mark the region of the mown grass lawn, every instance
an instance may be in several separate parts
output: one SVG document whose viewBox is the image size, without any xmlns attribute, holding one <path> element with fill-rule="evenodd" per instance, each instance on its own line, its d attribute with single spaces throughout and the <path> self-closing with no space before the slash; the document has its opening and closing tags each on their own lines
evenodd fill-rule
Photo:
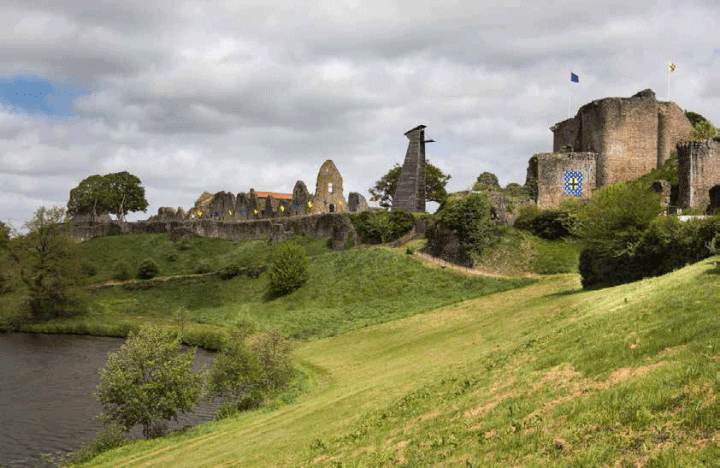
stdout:
<svg viewBox="0 0 720 468">
<path fill-rule="evenodd" d="M 551 276 L 524 288 L 496 293 L 405 318 L 299 344 L 295 352 L 300 364 L 315 380 L 311 391 L 297 402 L 271 410 L 248 412 L 235 419 L 203 425 L 180 435 L 133 444 L 100 456 L 90 466 L 621 466 L 712 466 L 720 457 L 717 434 L 720 427 L 720 274 L 708 260 L 667 275 L 605 290 L 581 291 L 577 274 Z"/>
</svg>

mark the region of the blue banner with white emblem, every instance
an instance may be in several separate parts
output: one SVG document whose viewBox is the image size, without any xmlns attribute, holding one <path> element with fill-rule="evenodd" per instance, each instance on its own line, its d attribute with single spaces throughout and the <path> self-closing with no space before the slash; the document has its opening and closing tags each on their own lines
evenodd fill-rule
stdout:
<svg viewBox="0 0 720 468">
<path fill-rule="evenodd" d="M 566 171 L 564 174 L 564 190 L 565 194 L 572 195 L 577 197 L 581 197 L 583 192 L 583 180 L 581 172 L 577 171 Z"/>
</svg>

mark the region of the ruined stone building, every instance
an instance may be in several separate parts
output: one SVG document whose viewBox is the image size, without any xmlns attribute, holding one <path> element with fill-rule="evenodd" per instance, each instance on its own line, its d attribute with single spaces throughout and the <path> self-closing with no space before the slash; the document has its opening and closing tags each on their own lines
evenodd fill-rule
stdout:
<svg viewBox="0 0 720 468">
<path fill-rule="evenodd" d="M 351 204 L 346 203 L 343 193 L 343 179 L 332 160 L 326 160 L 320 168 L 317 177 L 315 194 L 310 194 L 305 183 L 298 179 L 291 194 L 272 192 L 256 192 L 252 187 L 248 193 L 241 192 L 236 195 L 224 191 L 213 194 L 208 192 L 202 193 L 191 209 L 186 212 L 181 208 L 160 207 L 158 214 L 149 220 L 160 221 L 210 219 L 222 221 L 240 221 L 277 218 L 335 212 L 362 211 L 369 209 L 363 195 L 351 193 Z"/>
<path fill-rule="evenodd" d="M 317 176 L 315 193 L 312 200 L 311 213 L 348 212 L 347 203 L 343 194 L 343 179 L 332 160 L 326 160 L 321 167 Z"/>
<path fill-rule="evenodd" d="M 581 107 L 574 117 L 558 123 L 551 128 L 553 135 L 553 153 L 538 154 L 538 192 L 537 203 L 540 208 L 548 208 L 556 206 L 565 198 L 570 196 L 588 198 L 595 189 L 616 182 L 633 180 L 660 166 L 668 159 L 678 143 L 691 138 L 692 127 L 681 108 L 672 102 L 657 101 L 654 91 L 647 89 L 627 98 L 606 98 L 593 101 Z"/>
<path fill-rule="evenodd" d="M 409 140 L 405 158 L 392 202 L 392 211 L 401 208 L 406 209 L 412 212 L 426 212 L 425 200 L 426 196 L 425 191 L 425 169 L 426 165 L 425 150 L 425 144 L 434 140 L 425 140 L 424 130 L 426 125 L 419 125 L 404 134 Z"/>
</svg>

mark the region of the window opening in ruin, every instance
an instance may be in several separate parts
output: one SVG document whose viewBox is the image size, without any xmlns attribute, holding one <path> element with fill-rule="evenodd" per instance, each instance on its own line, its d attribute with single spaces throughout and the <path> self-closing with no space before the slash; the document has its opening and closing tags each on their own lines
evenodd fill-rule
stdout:
<svg viewBox="0 0 720 468">
<path fill-rule="evenodd" d="M 329 204 L 329 212 L 335 212 L 335 204 Z"/>
<path fill-rule="evenodd" d="M 332 183 L 328 183 L 328 193 L 333 193 L 333 185 Z"/>
<path fill-rule="evenodd" d="M 710 200 L 709 209 L 709 213 L 714 214 L 720 212 L 720 185 L 714 185 L 709 191 L 709 202 Z"/>
</svg>

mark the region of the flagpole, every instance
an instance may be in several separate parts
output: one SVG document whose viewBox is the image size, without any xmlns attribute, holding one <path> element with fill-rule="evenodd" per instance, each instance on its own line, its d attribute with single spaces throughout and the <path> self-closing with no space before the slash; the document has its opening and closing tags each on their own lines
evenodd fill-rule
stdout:
<svg viewBox="0 0 720 468">
<path fill-rule="evenodd" d="M 571 114 L 571 100 L 572 80 L 571 80 L 569 81 L 568 82 L 568 118 L 572 117 Z M 570 71 L 572 77 L 572 70 L 571 72 Z"/>
</svg>

